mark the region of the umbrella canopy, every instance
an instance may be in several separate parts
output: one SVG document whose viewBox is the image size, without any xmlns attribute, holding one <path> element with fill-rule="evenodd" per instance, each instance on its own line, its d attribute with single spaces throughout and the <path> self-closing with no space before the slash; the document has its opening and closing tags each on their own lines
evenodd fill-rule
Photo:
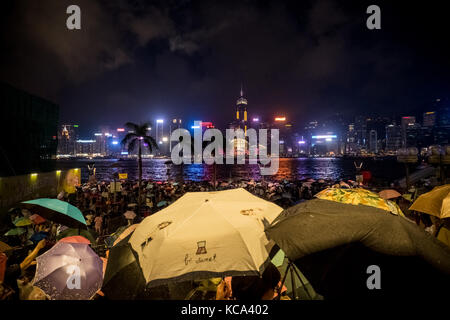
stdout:
<svg viewBox="0 0 450 320">
<path fill-rule="evenodd" d="M 91 242 L 86 238 L 82 236 L 71 236 L 63 238 L 58 242 L 76 243 L 91 244 Z"/>
<path fill-rule="evenodd" d="M 33 243 L 37 243 L 42 240 L 48 238 L 49 234 L 48 232 L 40 231 L 41 232 L 34 233 L 30 238 L 30 239 Z"/>
<path fill-rule="evenodd" d="M 367 206 L 356 206 L 325 200 L 315 199 L 304 202 L 285 210 L 275 222 L 267 229 L 267 233 L 297 266 L 313 285 L 314 289 L 326 298 L 346 298 L 350 296 L 371 296 L 379 294 L 384 297 L 391 295 L 406 294 L 418 295 L 441 286 L 445 288 L 445 283 L 450 277 L 450 249 L 414 224 L 401 217 L 385 214 L 383 210 Z M 381 268 L 382 290 L 368 290 L 366 283 L 368 278 L 367 267 L 375 264 Z"/>
<path fill-rule="evenodd" d="M 104 239 L 105 243 L 108 247 L 112 247 L 114 244 L 114 243 L 118 237 L 122 232 L 128 228 L 128 226 L 121 226 L 113 233 Z"/>
<path fill-rule="evenodd" d="M 409 209 L 412 210 L 422 212 L 431 215 L 435 216 L 441 219 L 450 217 L 450 185 L 445 185 L 436 187 L 431 191 L 420 196 L 418 198 L 412 205 Z"/>
<path fill-rule="evenodd" d="M 32 224 L 32 222 L 29 218 L 23 217 L 17 217 L 13 222 L 13 224 L 17 227 L 21 227 L 28 226 Z"/>
<path fill-rule="evenodd" d="M 61 232 L 57 235 L 57 240 L 60 240 L 67 237 L 75 236 L 79 236 L 79 235 L 87 239 L 92 243 L 96 243 L 94 236 L 92 235 L 90 231 L 86 230 L 80 230 L 72 228 L 68 228 Z"/>
<path fill-rule="evenodd" d="M 146 282 L 139 264 L 137 254 L 132 248 L 129 242 L 131 235 L 129 235 L 110 249 L 103 282 L 102 290 L 108 299 L 116 299 L 124 300 L 133 299 L 145 289 Z"/>
<path fill-rule="evenodd" d="M 143 220 L 135 230 L 130 239 L 130 244 L 137 253 L 146 281 L 150 287 L 166 283 L 175 280 L 180 281 L 192 279 L 203 279 L 228 275 L 253 275 L 261 274 L 269 260 L 268 247 L 271 245 L 264 234 L 264 226 L 274 220 L 283 209 L 278 206 L 255 196 L 243 189 L 234 189 L 224 191 L 187 193 L 168 207 Z"/>
<path fill-rule="evenodd" d="M 392 213 L 396 215 L 404 216 L 401 210 L 396 203 L 382 198 L 377 194 L 373 192 L 360 188 L 351 189 L 339 188 L 328 188 L 323 190 L 314 196 L 320 199 L 335 201 L 337 202 L 355 205 L 362 205 L 369 206 L 381 209 Z"/>
<path fill-rule="evenodd" d="M 157 203 L 157 207 L 161 207 L 167 204 L 167 201 L 161 201 Z"/>
<path fill-rule="evenodd" d="M 37 214 L 32 214 L 34 215 L 30 216 L 30 220 L 35 224 L 41 224 L 45 222 L 47 220 Z"/>
<path fill-rule="evenodd" d="M 41 289 L 53 300 L 87 300 L 93 297 L 96 292 L 101 288 L 103 278 L 102 261 L 89 245 L 82 243 L 57 242 L 52 248 L 36 258 L 37 264 L 35 277 L 33 281 L 33 285 Z M 70 280 L 79 276 L 79 287 L 76 280 Z"/>
<path fill-rule="evenodd" d="M 138 225 L 139 224 L 133 224 L 125 229 L 124 231 L 119 234 L 113 244 L 113 246 L 114 246 L 120 242 L 123 239 L 129 236 L 135 230 Z"/>
<path fill-rule="evenodd" d="M 395 190 L 391 189 L 386 189 L 388 190 L 383 190 L 378 193 L 380 197 L 387 200 L 389 199 L 393 199 L 401 196 L 401 194 Z"/>
<path fill-rule="evenodd" d="M 86 228 L 86 222 L 80 210 L 67 202 L 61 201 L 57 199 L 41 198 L 38 199 L 22 202 L 21 205 L 47 219 L 57 223 L 65 225 L 69 227 L 77 228 L 79 227 Z"/>
<path fill-rule="evenodd" d="M 135 218 L 136 216 L 136 214 L 132 211 L 129 210 L 127 211 L 122 215 L 127 219 L 131 219 L 131 220 Z"/>
<path fill-rule="evenodd" d="M 317 294 L 311 284 L 306 278 L 301 271 L 297 269 L 298 276 L 294 273 L 293 282 L 292 279 L 292 273 L 288 271 L 286 274 L 288 266 L 289 260 L 287 257 L 284 257 L 284 253 L 280 248 L 278 255 L 281 251 L 283 254 L 283 260 L 280 260 L 281 264 L 277 266 L 274 262 L 274 259 L 272 259 L 272 263 L 277 267 L 281 274 L 281 278 L 286 277 L 284 284 L 285 290 L 281 290 L 286 292 L 286 293 L 291 299 L 295 299 L 292 288 L 294 287 L 296 295 L 298 298 L 298 300 L 304 300 L 319 299 Z M 297 279 L 299 275 L 301 279 Z"/>
<path fill-rule="evenodd" d="M 15 236 L 20 235 L 26 232 L 26 229 L 22 228 L 14 228 L 5 233 L 5 236 Z"/>
</svg>

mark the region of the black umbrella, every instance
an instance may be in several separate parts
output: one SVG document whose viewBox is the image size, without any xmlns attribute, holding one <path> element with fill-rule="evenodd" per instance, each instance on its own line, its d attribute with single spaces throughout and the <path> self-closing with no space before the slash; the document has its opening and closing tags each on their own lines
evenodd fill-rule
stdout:
<svg viewBox="0 0 450 320">
<path fill-rule="evenodd" d="M 442 243 L 403 217 L 386 214 L 383 210 L 367 206 L 359 206 L 318 199 L 314 199 L 294 206 L 284 211 L 267 230 L 268 237 L 274 240 L 309 280 L 316 291 L 326 298 L 375 297 L 397 297 L 434 295 L 436 290 L 447 288 L 450 283 L 450 250 Z M 368 290 L 367 282 L 373 271 L 368 272 L 368 267 L 376 264 L 380 269 L 381 290 Z"/>
<path fill-rule="evenodd" d="M 129 235 L 110 249 L 106 267 L 102 290 L 108 299 L 121 300 L 135 299 L 137 295 L 145 289 L 146 282 L 139 264 L 137 255 L 128 242 L 132 234 Z"/>
</svg>

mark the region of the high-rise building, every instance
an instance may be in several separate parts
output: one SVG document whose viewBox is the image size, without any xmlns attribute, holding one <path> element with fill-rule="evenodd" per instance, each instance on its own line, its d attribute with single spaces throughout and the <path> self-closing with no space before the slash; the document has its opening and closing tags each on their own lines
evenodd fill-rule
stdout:
<svg viewBox="0 0 450 320">
<path fill-rule="evenodd" d="M 414 126 L 416 122 L 416 118 L 413 116 L 405 116 L 401 118 L 402 137 L 402 146 L 405 147 L 407 146 L 407 133 L 408 129 L 410 126 Z"/>
<path fill-rule="evenodd" d="M 2 137 L 2 141 L 0 145 L 0 177 L 41 172 L 54 170 L 57 150 L 59 106 L 56 104 L 47 100 L 18 89 L 8 84 L 0 82 L 0 117 L 3 121 L 0 127 L 0 134 Z"/>
<path fill-rule="evenodd" d="M 369 135 L 369 151 L 372 153 L 378 153 L 378 142 L 377 131 L 375 130 L 370 130 Z"/>
<path fill-rule="evenodd" d="M 90 140 L 80 139 L 76 141 L 76 155 L 79 156 L 93 156 L 96 152 L 96 140 L 88 139 Z"/>
<path fill-rule="evenodd" d="M 434 132 L 435 143 L 441 145 L 445 145 L 450 144 L 450 103 L 448 99 L 442 99 L 440 98 L 435 100 L 433 104 L 434 110 L 436 110 L 437 115 L 436 120 L 436 126 Z"/>
<path fill-rule="evenodd" d="M 78 138 L 78 125 L 73 125 L 63 124 L 58 132 L 58 145 L 57 154 L 60 155 L 71 156 L 75 155 L 76 151 L 76 141 Z"/>
<path fill-rule="evenodd" d="M 395 124 L 391 124 L 386 126 L 386 151 L 389 152 L 395 152 L 402 147 L 402 127 Z"/>
<path fill-rule="evenodd" d="M 450 127 L 450 102 L 448 99 L 444 99 L 439 98 L 438 100 L 437 98 L 433 104 L 434 111 L 435 109 L 437 113 L 437 125 L 440 127 Z"/>
<path fill-rule="evenodd" d="M 432 112 L 425 112 L 423 115 L 423 126 L 426 127 L 434 127 L 436 123 L 436 112 L 434 111 L 430 111 Z"/>
<path fill-rule="evenodd" d="M 235 119 L 231 125 L 232 128 L 237 129 L 243 129 L 245 133 L 246 131 L 248 126 L 247 111 L 247 107 L 248 103 L 247 99 L 244 98 L 243 90 L 241 84 L 240 96 L 237 101 L 236 104 L 236 108 Z"/>
<path fill-rule="evenodd" d="M 346 135 L 345 148 L 344 153 L 347 154 L 356 154 L 359 150 L 359 149 L 356 142 L 357 142 L 357 135 L 354 124 L 350 124 L 349 123 L 348 128 Z"/>
<path fill-rule="evenodd" d="M 354 129 L 356 132 L 356 144 L 359 148 L 361 151 L 361 149 L 365 149 L 367 146 L 367 128 L 366 117 L 364 116 L 356 116 L 355 118 Z"/>
</svg>

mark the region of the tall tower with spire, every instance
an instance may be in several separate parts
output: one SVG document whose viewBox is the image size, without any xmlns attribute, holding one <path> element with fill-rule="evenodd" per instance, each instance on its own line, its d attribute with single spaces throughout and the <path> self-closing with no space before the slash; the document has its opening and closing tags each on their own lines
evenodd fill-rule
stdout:
<svg viewBox="0 0 450 320">
<path fill-rule="evenodd" d="M 241 82 L 240 96 L 237 101 L 236 106 L 236 123 L 238 127 L 242 129 L 246 132 L 247 128 L 247 105 L 248 103 L 246 99 L 244 98 L 243 91 L 242 83 Z"/>
</svg>

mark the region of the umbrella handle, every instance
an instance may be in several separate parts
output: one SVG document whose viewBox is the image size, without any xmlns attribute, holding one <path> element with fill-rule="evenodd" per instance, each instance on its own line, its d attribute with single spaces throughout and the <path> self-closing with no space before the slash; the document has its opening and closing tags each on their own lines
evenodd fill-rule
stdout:
<svg viewBox="0 0 450 320">
<path fill-rule="evenodd" d="M 289 262 L 286 268 L 286 270 L 280 285 L 277 291 L 278 293 L 277 298 L 276 296 L 276 300 L 280 300 L 281 296 L 281 291 L 283 287 L 287 277 L 287 275 L 291 265 L 290 266 L 290 262 Z"/>
</svg>

